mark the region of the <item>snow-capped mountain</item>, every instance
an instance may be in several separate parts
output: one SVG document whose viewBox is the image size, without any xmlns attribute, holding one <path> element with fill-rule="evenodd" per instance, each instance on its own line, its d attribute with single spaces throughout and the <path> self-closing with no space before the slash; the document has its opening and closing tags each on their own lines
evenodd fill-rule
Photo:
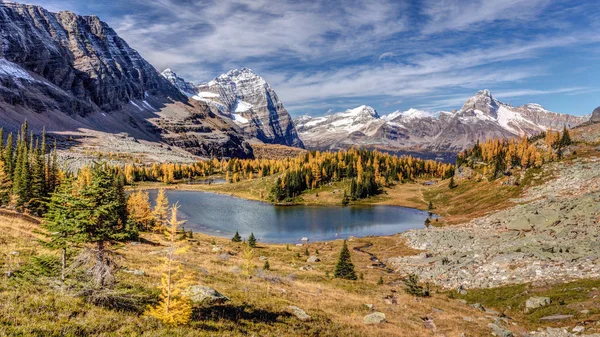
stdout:
<svg viewBox="0 0 600 337">
<path fill-rule="evenodd" d="M 572 127 L 584 122 L 589 118 L 551 112 L 536 104 L 527 104 L 523 106 L 515 107 L 499 101 L 493 97 L 489 90 L 483 90 L 467 100 L 460 110 L 453 112 L 443 111 L 435 114 L 415 109 L 394 112 L 380 117 L 373 108 L 364 106 L 343 112 L 321 117 L 301 116 L 295 120 L 296 127 L 302 140 L 309 149 L 332 149 L 345 148 L 357 145 L 375 147 L 391 150 L 425 152 L 448 152 L 455 153 L 472 145 L 476 142 L 492 138 L 506 138 L 536 134 L 549 129 L 561 129 L 565 126 Z"/>
<path fill-rule="evenodd" d="M 245 134 L 266 143 L 280 144 L 299 147 L 303 147 L 303 143 L 298 136 L 292 119 L 272 88 L 263 78 L 257 75 L 247 67 L 240 70 L 236 69 L 223 74 L 209 82 L 195 86 L 178 76 L 169 69 L 166 70 L 161 74 L 183 93 L 195 100 L 203 102 L 215 107 L 222 116 L 232 120 L 243 129 Z"/>
</svg>

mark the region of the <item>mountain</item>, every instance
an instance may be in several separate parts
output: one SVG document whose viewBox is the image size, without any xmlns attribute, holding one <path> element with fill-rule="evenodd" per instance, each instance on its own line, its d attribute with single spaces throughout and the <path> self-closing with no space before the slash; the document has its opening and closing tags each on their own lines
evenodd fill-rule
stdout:
<svg viewBox="0 0 600 337">
<path fill-rule="evenodd" d="M 273 88 L 261 77 L 248 68 L 244 68 L 240 70 L 236 69 L 223 74 L 209 82 L 194 86 L 168 69 L 161 74 L 184 94 L 193 99 L 207 104 L 216 108 L 223 117 L 233 120 L 237 125 L 241 127 L 246 135 L 265 143 L 287 145 L 301 148 L 304 146 L 297 133 L 290 115 L 279 100 Z"/>
<path fill-rule="evenodd" d="M 0 51 L 0 126 L 13 131 L 26 119 L 34 131 L 44 127 L 57 138 L 68 136 L 78 142 L 63 143 L 67 146 L 93 146 L 95 150 L 106 152 L 130 152 L 137 148 L 150 155 L 160 152 L 178 154 L 178 150 L 164 146 L 165 143 L 179 147 L 196 156 L 228 156 L 251 157 L 252 151 L 240 127 L 229 120 L 219 117 L 219 111 L 208 104 L 198 101 L 192 102 L 134 50 L 105 23 L 95 16 L 80 16 L 68 11 L 52 13 L 38 6 L 3 1 L 0 5 L 0 27 L 3 42 Z M 127 134 L 120 138 L 133 140 L 122 148 L 115 147 L 114 135 Z M 183 154 L 189 160 L 189 154 Z"/>
<path fill-rule="evenodd" d="M 416 109 L 394 112 L 380 117 L 372 107 L 364 106 L 322 117 L 301 116 L 294 121 L 301 138 L 309 149 L 333 149 L 346 148 L 356 145 L 395 151 L 445 153 L 456 153 L 472 145 L 476 142 L 492 138 L 505 138 L 533 135 L 549 129 L 561 129 L 565 126 L 572 127 L 585 122 L 588 118 L 550 112 L 537 104 L 531 104 L 515 107 L 495 99 L 489 90 L 483 90 L 467 100 L 460 110 L 453 112 L 442 111 L 436 115 Z"/>
</svg>

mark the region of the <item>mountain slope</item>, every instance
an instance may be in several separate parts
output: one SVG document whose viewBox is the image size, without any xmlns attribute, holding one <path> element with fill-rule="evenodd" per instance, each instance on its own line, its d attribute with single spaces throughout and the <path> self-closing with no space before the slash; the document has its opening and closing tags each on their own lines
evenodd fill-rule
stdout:
<svg viewBox="0 0 600 337">
<path fill-rule="evenodd" d="M 169 69 L 166 70 L 161 74 L 183 93 L 192 99 L 206 103 L 216 108 L 223 117 L 232 119 L 235 123 L 243 129 L 245 134 L 264 143 L 279 144 L 297 147 L 303 147 L 303 143 L 298 136 L 291 117 L 280 101 L 272 87 L 261 77 L 248 68 L 244 68 L 240 70 L 235 69 L 223 74 L 209 82 L 201 84 L 197 87 L 178 76 Z"/>
<path fill-rule="evenodd" d="M 561 129 L 565 126 L 572 127 L 585 122 L 588 118 L 550 112 L 535 103 L 517 107 L 496 100 L 488 90 L 483 90 L 467 100 L 461 109 L 455 112 L 440 112 L 437 116 L 414 108 L 404 112 L 398 111 L 381 117 L 370 107 L 363 106 L 355 109 L 322 117 L 301 116 L 295 120 L 297 130 L 308 148 L 313 149 L 334 149 L 351 147 L 355 145 L 380 148 L 388 150 L 400 151 L 430 152 L 441 153 L 446 152 L 455 153 L 472 145 L 476 142 L 492 138 L 506 138 L 533 135 L 549 129 Z M 374 111 L 369 116 L 350 113 L 356 110 Z"/>
<path fill-rule="evenodd" d="M 63 134 L 79 140 L 61 145 L 71 147 L 92 142 L 98 152 L 128 152 L 143 145 L 147 147 L 146 152 L 158 152 L 164 143 L 180 146 L 194 155 L 205 156 L 252 156 L 252 152 L 245 140 L 241 127 L 218 116 L 213 109 L 203 102 L 190 103 L 186 97 L 122 39 L 105 23 L 95 16 L 80 16 L 68 11 L 52 13 L 39 6 L 2 2 L 0 6 L 0 28 L 3 42 L 0 54 L 0 126 L 13 131 L 26 119 L 37 132 L 43 127 L 60 140 Z M 122 149 L 115 149 L 111 141 L 111 134 L 128 134 L 133 143 Z"/>
</svg>

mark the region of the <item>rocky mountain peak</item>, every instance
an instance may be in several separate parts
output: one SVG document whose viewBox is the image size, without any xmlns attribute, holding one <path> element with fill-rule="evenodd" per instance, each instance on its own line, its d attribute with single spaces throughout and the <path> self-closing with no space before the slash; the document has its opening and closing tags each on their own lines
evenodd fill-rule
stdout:
<svg viewBox="0 0 600 337">
<path fill-rule="evenodd" d="M 356 108 L 348 110 L 347 111 L 348 114 L 355 116 L 359 118 L 363 118 L 362 117 L 379 119 L 380 117 L 376 110 L 372 107 L 365 105 L 363 105 Z"/>
<path fill-rule="evenodd" d="M 498 117 L 498 108 L 500 107 L 501 103 L 493 97 L 490 91 L 486 89 L 486 90 L 477 91 L 476 95 L 468 99 L 461 109 L 462 114 L 476 115 L 480 112 L 487 116 L 491 117 L 495 119 Z"/>
<path fill-rule="evenodd" d="M 166 79 L 182 93 L 189 97 L 192 97 L 198 93 L 198 88 L 191 83 L 186 81 L 169 68 L 167 68 L 160 74 Z"/>
</svg>

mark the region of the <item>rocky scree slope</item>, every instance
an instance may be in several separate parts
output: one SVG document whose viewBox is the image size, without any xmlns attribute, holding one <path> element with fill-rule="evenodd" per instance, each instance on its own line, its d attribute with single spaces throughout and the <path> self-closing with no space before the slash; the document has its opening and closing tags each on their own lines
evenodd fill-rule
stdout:
<svg viewBox="0 0 600 337">
<path fill-rule="evenodd" d="M 415 273 L 446 288 L 487 288 L 531 282 L 541 285 L 583 278 L 600 278 L 600 246 L 597 242 L 600 232 L 600 154 L 587 156 L 578 157 L 545 165 L 542 172 L 534 174 L 533 179 L 540 179 L 547 175 L 553 177 L 545 183 L 528 189 L 520 198 L 512 200 L 515 206 L 471 221 L 463 225 L 422 230 L 412 230 L 402 234 L 410 247 L 426 251 L 419 256 L 393 258 L 388 261 L 400 273 Z M 588 130 L 577 130 L 582 133 L 592 132 L 591 126 Z"/>
<path fill-rule="evenodd" d="M 504 138 L 533 135 L 549 129 L 561 129 L 565 126 L 572 127 L 584 122 L 589 118 L 551 112 L 536 104 L 529 104 L 517 107 L 501 102 L 494 98 L 489 90 L 483 90 L 467 100 L 460 110 L 453 112 L 442 111 L 438 115 L 414 109 L 402 112 L 398 111 L 380 117 L 373 108 L 365 106 L 322 117 L 303 116 L 296 119 L 295 124 L 301 138 L 309 149 L 332 149 L 347 148 L 355 145 L 381 148 L 385 149 L 424 152 L 449 152 L 456 153 L 471 146 L 477 141 L 482 141 L 493 138 Z"/>
<path fill-rule="evenodd" d="M 242 136 L 241 128 L 220 118 L 203 102 L 189 103 L 186 97 L 122 39 L 105 23 L 95 16 L 80 16 L 68 11 L 52 13 L 39 6 L 27 5 L 11 2 L 1 2 L 0 7 L 0 30 L 3 42 L 0 54 L 0 126 L 9 129 L 15 129 L 26 119 L 35 131 L 45 126 L 50 133 L 71 134 L 84 143 L 91 138 L 105 151 L 114 151 L 109 142 L 102 142 L 102 136 L 85 130 L 99 131 L 110 134 L 127 133 L 136 141 L 141 140 L 149 142 L 151 147 L 165 142 L 182 147 L 199 156 L 210 156 L 216 153 L 231 156 L 251 157 L 252 153 Z"/>
<path fill-rule="evenodd" d="M 233 121 L 243 129 L 245 135 L 264 143 L 284 145 L 303 148 L 303 143 L 298 136 L 293 122 L 289 114 L 282 104 L 273 88 L 261 77 L 248 68 L 244 68 L 240 70 L 236 69 L 223 74 L 209 82 L 196 86 L 180 77 L 168 68 L 161 74 L 183 93 L 194 100 L 203 102 L 217 109 L 220 115 Z"/>
</svg>

